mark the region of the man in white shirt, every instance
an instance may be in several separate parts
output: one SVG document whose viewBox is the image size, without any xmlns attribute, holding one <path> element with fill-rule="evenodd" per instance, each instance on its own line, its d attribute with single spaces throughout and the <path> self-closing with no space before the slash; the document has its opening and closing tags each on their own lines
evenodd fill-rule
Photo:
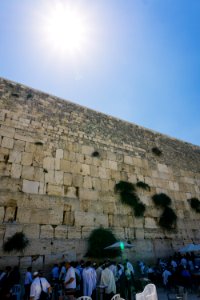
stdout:
<svg viewBox="0 0 200 300">
<path fill-rule="evenodd" d="M 105 298 L 107 299 L 111 299 L 114 294 L 116 294 L 116 285 L 114 276 L 112 271 L 108 268 L 109 266 L 109 264 L 106 264 L 103 268 L 101 275 L 101 279 L 100 284 L 106 286 L 105 291 Z"/>
<path fill-rule="evenodd" d="M 37 300 L 41 297 L 40 296 L 42 290 L 47 293 L 50 294 L 51 290 L 51 287 L 48 281 L 43 277 L 39 277 L 39 272 L 34 272 L 33 275 L 34 280 L 33 281 L 30 288 L 30 300 Z"/>
<path fill-rule="evenodd" d="M 76 291 L 76 277 L 74 268 L 70 265 L 70 262 L 66 262 L 65 265 L 67 271 L 66 274 L 64 282 L 65 290 L 65 294 L 67 295 L 68 299 L 73 300 L 75 299 L 74 295 Z"/>
</svg>

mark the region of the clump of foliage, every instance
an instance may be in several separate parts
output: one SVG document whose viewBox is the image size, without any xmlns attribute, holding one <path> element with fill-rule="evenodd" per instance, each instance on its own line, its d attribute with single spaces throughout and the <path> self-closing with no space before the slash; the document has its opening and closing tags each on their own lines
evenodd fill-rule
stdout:
<svg viewBox="0 0 200 300">
<path fill-rule="evenodd" d="M 168 230 L 171 230 L 175 228 L 176 227 L 176 223 L 177 217 L 175 213 L 172 208 L 169 207 L 170 204 L 171 206 L 171 198 L 165 194 L 163 193 L 159 193 L 161 194 L 155 194 L 152 198 L 155 205 L 164 209 L 162 214 L 160 217 L 159 222 L 158 222 L 160 226 Z"/>
<path fill-rule="evenodd" d="M 171 206 L 171 201 L 170 197 L 163 193 L 159 193 L 161 194 L 156 194 L 153 196 L 152 197 L 153 200 L 156 206 L 165 207 L 169 206 L 170 204 Z"/>
<path fill-rule="evenodd" d="M 34 96 L 30 93 L 27 94 L 27 99 L 29 99 L 33 97 Z"/>
<path fill-rule="evenodd" d="M 170 230 L 176 227 L 176 223 L 177 217 L 175 213 L 172 208 L 168 207 L 165 207 L 165 208 L 159 220 L 159 225 L 164 228 L 168 230 Z"/>
<path fill-rule="evenodd" d="M 136 184 L 136 186 L 145 190 L 146 190 L 150 191 L 150 187 L 147 183 L 140 181 L 139 180 Z"/>
<path fill-rule="evenodd" d="M 135 191 L 135 187 L 134 184 L 133 184 L 129 182 L 123 181 L 119 181 L 115 186 L 115 191 L 118 192 L 130 192 L 130 193 L 134 191 Z"/>
<path fill-rule="evenodd" d="M 188 199 L 188 203 L 189 202 L 192 209 L 194 210 L 198 213 L 200 213 L 200 203 L 199 199 L 195 198 L 190 198 L 192 199 Z"/>
<path fill-rule="evenodd" d="M 43 142 L 39 141 L 37 141 L 33 144 L 38 145 L 43 145 Z"/>
<path fill-rule="evenodd" d="M 101 154 L 97 151 L 95 151 L 92 153 L 92 157 L 99 157 L 100 155 Z"/>
<path fill-rule="evenodd" d="M 87 250 L 86 256 L 88 256 L 94 258 L 95 258 L 116 257 L 120 255 L 122 251 L 114 249 L 105 250 L 104 248 L 116 242 L 117 242 L 117 240 L 115 236 L 109 229 L 101 228 L 97 228 L 92 231 L 89 237 L 88 244 L 88 252 Z"/>
<path fill-rule="evenodd" d="M 161 156 L 162 155 L 162 151 L 157 147 L 153 147 L 152 150 L 153 154 L 158 155 L 156 156 Z"/>
<path fill-rule="evenodd" d="M 136 217 L 140 217 L 144 215 L 145 209 L 145 205 L 142 203 L 141 203 L 139 198 L 136 192 L 135 193 L 135 188 L 134 184 L 125 181 L 121 181 L 115 185 L 115 192 L 117 192 L 120 194 L 120 198 L 121 202 L 125 204 L 130 206 L 134 211 L 135 218 Z"/>
<path fill-rule="evenodd" d="M 22 252 L 29 244 L 29 241 L 23 232 L 16 232 L 13 236 L 7 239 L 7 240 L 3 245 L 3 251 L 8 253 L 14 251 Z"/>
</svg>

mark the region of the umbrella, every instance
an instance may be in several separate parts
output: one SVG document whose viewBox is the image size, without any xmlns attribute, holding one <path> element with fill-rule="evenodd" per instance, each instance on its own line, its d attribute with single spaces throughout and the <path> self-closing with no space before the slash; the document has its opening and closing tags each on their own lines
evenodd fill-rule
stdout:
<svg viewBox="0 0 200 300">
<path fill-rule="evenodd" d="M 189 244 L 183 247 L 184 248 L 179 249 L 179 252 L 186 253 L 186 252 L 190 252 L 199 251 L 200 249 L 200 244 L 197 245 L 193 244 Z"/>
<path fill-rule="evenodd" d="M 104 248 L 105 250 L 108 249 L 118 249 L 120 250 L 124 248 L 125 249 L 131 248 L 135 245 L 130 244 L 126 242 L 118 241 L 120 242 L 117 242 L 111 245 Z"/>
</svg>

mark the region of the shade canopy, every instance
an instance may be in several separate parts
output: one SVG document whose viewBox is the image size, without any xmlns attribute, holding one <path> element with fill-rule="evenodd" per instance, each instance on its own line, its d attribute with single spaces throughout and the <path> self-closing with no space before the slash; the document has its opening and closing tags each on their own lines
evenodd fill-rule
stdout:
<svg viewBox="0 0 200 300">
<path fill-rule="evenodd" d="M 126 242 L 118 241 L 120 242 L 114 242 L 116 243 L 112 244 L 111 245 L 104 248 L 105 250 L 110 249 L 124 249 L 122 248 L 127 249 L 134 247 L 134 245 L 132 244 L 130 244 Z"/>
<path fill-rule="evenodd" d="M 200 251 L 200 244 L 197 244 L 197 245 L 190 243 L 192 244 L 189 244 L 185 246 L 180 249 L 179 248 L 179 252 L 184 253 L 191 252 Z"/>
</svg>

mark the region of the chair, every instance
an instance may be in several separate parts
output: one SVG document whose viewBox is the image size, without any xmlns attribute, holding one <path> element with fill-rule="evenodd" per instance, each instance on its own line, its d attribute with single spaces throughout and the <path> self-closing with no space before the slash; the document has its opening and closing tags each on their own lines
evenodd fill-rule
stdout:
<svg viewBox="0 0 200 300">
<path fill-rule="evenodd" d="M 16 300 L 20 300 L 21 298 L 21 285 L 17 284 L 13 286 L 11 290 L 12 296 L 15 296 Z"/>
<path fill-rule="evenodd" d="M 89 296 L 81 296 L 77 298 L 75 299 L 77 300 L 91 300 L 93 299 Z"/>
<path fill-rule="evenodd" d="M 147 284 L 144 289 L 142 293 L 138 293 L 134 296 L 136 296 L 136 300 L 158 300 L 157 292 L 156 287 L 154 284 L 150 283 L 151 284 Z"/>
<path fill-rule="evenodd" d="M 110 299 L 113 300 L 120 300 L 121 298 L 120 299 L 120 294 L 116 294 Z"/>
</svg>

